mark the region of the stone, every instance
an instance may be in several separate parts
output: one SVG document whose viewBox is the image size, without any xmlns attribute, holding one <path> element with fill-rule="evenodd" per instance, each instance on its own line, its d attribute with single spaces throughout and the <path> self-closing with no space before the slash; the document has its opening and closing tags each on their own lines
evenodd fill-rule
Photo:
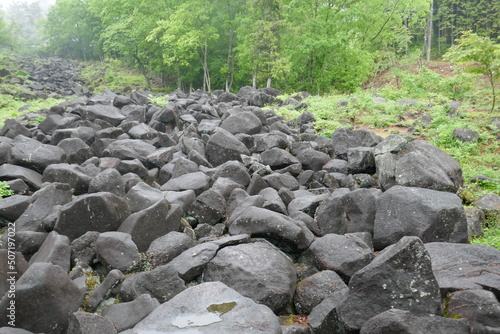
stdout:
<svg viewBox="0 0 500 334">
<path fill-rule="evenodd" d="M 25 167 L 41 173 L 50 165 L 59 163 L 63 163 L 67 161 L 67 156 L 63 149 L 58 147 L 41 143 L 33 139 L 20 135 L 11 142 L 12 147 L 10 153 L 8 163 L 14 165 Z"/>
<path fill-rule="evenodd" d="M 489 216 L 500 215 L 500 196 L 496 194 L 492 193 L 490 193 L 473 202 L 474 205 L 481 209 L 482 209 L 485 214 L 485 216 Z"/>
<path fill-rule="evenodd" d="M 0 136 L 4 136 L 13 139 L 18 135 L 22 135 L 26 137 L 31 137 L 31 133 L 28 128 L 25 127 L 25 126 L 15 119 L 12 118 L 10 119 L 5 120 L 4 125 L 0 130 Z"/>
<path fill-rule="evenodd" d="M 348 287 L 336 272 L 329 270 L 325 270 L 319 272 L 300 281 L 296 289 L 294 299 L 294 304 L 296 309 L 299 314 L 310 314 L 313 308 L 320 304 L 325 299 L 339 291 L 348 291 Z"/>
<path fill-rule="evenodd" d="M 370 263 L 375 257 L 370 247 L 356 237 L 347 235 L 327 234 L 326 235 L 314 241 L 311 245 L 309 249 L 319 269 L 324 270 L 331 270 L 348 279 L 354 275 L 358 271 Z"/>
<path fill-rule="evenodd" d="M 137 159 L 144 163 L 148 161 L 148 156 L 153 153 L 156 149 L 153 145 L 141 140 L 125 139 L 117 140 L 112 142 L 104 149 L 103 154 L 104 157 L 113 157 L 124 160 L 130 160 Z"/>
<path fill-rule="evenodd" d="M 465 290 L 461 291 L 457 291 L 450 294 L 447 309 L 451 318 L 456 318 L 465 319 L 472 329 L 473 333 L 485 333 L 500 331 L 500 303 L 493 292 L 484 290 Z"/>
<path fill-rule="evenodd" d="M 110 270 L 117 269 L 125 273 L 129 272 L 140 263 L 141 258 L 136 245 L 132 240 L 131 234 L 120 232 L 113 232 L 105 232 L 100 234 L 96 242 L 96 251 L 98 260 Z"/>
<path fill-rule="evenodd" d="M 173 204 L 178 205 L 182 208 L 183 212 L 186 212 L 188 206 L 196 199 L 196 195 L 194 191 L 192 190 L 186 190 L 182 191 L 164 191 L 164 197 L 169 203 Z"/>
<path fill-rule="evenodd" d="M 479 133 L 477 131 L 470 129 L 462 129 L 458 128 L 453 131 L 453 138 L 459 141 L 464 142 L 472 142 L 477 141 L 479 137 Z"/>
<path fill-rule="evenodd" d="M 394 186 L 378 197 L 376 204 L 376 213 L 374 225 L 374 243 L 375 249 L 381 249 L 396 242 L 403 236 L 418 236 L 424 242 L 437 242 L 441 241 L 452 242 L 466 242 L 468 236 L 467 229 L 467 221 L 461 200 L 456 194 L 428 189 L 410 187 Z"/>
<path fill-rule="evenodd" d="M 374 148 L 373 153 L 374 153 L 376 166 L 381 188 L 385 190 L 395 185 L 426 188 L 441 191 L 457 192 L 459 188 L 463 185 L 462 171 L 457 161 L 447 154 L 432 145 L 418 139 L 407 144 L 405 139 L 399 136 L 389 136 Z"/>
<path fill-rule="evenodd" d="M 118 333 L 113 323 L 108 319 L 99 315 L 82 311 L 78 311 L 73 313 L 69 319 L 67 334 L 113 334 Z"/>
<path fill-rule="evenodd" d="M 306 169 L 316 171 L 322 170 L 323 168 L 331 159 L 327 154 L 313 149 L 306 149 L 299 152 L 296 157 L 302 165 L 303 168 Z"/>
<path fill-rule="evenodd" d="M 15 291 L 15 284 L 26 271 L 29 266 L 23 254 L 19 252 L 6 249 L 0 249 L 0 291 L 0 295 L 4 298 L 8 291 Z M 9 322 L 12 319 L 8 319 Z"/>
<path fill-rule="evenodd" d="M 250 153 L 245 145 L 233 135 L 229 132 L 221 128 L 217 128 L 208 141 L 206 147 L 206 156 L 208 161 L 214 166 L 218 166 L 230 160 L 241 161 L 241 154 L 250 155 Z"/>
<path fill-rule="evenodd" d="M 332 135 L 332 139 L 335 156 L 334 158 L 340 159 L 347 160 L 347 153 L 348 149 L 356 147 L 372 147 L 378 144 L 381 140 L 381 138 L 371 131 L 366 129 L 352 130 L 345 128 L 340 127 L 336 129 Z"/>
<path fill-rule="evenodd" d="M 466 322 L 462 319 L 452 319 L 431 315 L 417 315 L 405 310 L 397 309 L 390 309 L 368 320 L 360 330 L 360 334 L 418 334 L 422 333 L 435 334 L 450 333 L 463 334 L 467 334 L 471 333 L 470 329 Z"/>
<path fill-rule="evenodd" d="M 244 234 L 248 234 L 254 237 L 264 237 L 277 245 L 284 250 L 295 252 L 307 249 L 313 241 L 314 236 L 310 230 L 300 221 L 296 221 L 284 215 L 266 209 L 250 206 L 239 213 L 237 218 L 230 217 L 233 221 L 229 228 L 230 235 Z"/>
<path fill-rule="evenodd" d="M 86 126 L 78 126 L 80 127 L 67 129 L 61 128 L 55 130 L 50 138 L 50 145 L 58 145 L 62 141 L 66 139 L 77 138 L 81 139 L 85 144 L 89 145 L 93 144 L 96 138 L 95 137 L 96 131 L 94 128 Z"/>
<path fill-rule="evenodd" d="M 346 332 L 360 330 L 366 321 L 383 312 L 395 308 L 409 311 L 415 314 L 427 314 L 442 315 L 441 298 L 438 285 L 432 270 L 430 257 L 419 237 L 403 237 L 400 241 L 386 248 L 369 264 L 354 274 L 349 282 L 349 293 L 346 300 L 338 307 L 339 321 L 339 328 L 343 328 Z"/>
<path fill-rule="evenodd" d="M 272 149 L 262 152 L 261 155 L 262 163 L 271 167 L 272 170 L 277 170 L 282 169 L 294 164 L 300 164 L 299 160 L 286 151 L 282 149 L 278 148 L 270 148 Z"/>
<path fill-rule="evenodd" d="M 349 290 L 343 289 L 333 293 L 333 294 L 327 297 L 312 310 L 308 317 L 310 327 L 312 332 L 316 334 L 331 334 L 333 329 L 338 329 L 338 323 L 339 319 L 338 310 L 339 305 L 344 302 L 347 297 L 348 291 Z"/>
<path fill-rule="evenodd" d="M 73 164 L 81 164 L 85 161 L 94 156 L 93 151 L 90 146 L 85 143 L 82 139 L 78 138 L 68 138 L 60 141 L 57 146 L 63 149 L 68 159 L 68 163 Z"/>
<path fill-rule="evenodd" d="M 285 188 L 289 189 L 293 191 L 299 189 L 299 184 L 297 180 L 291 175 L 287 173 L 286 174 L 276 173 L 272 173 L 274 174 L 267 175 L 262 178 L 268 185 L 269 186 L 279 191 L 279 189 L 284 188 Z"/>
<path fill-rule="evenodd" d="M 223 121 L 220 127 L 234 135 L 240 133 L 251 135 L 256 134 L 261 132 L 262 128 L 262 124 L 259 118 L 251 112 L 243 112 L 233 113 Z"/>
<path fill-rule="evenodd" d="M 54 230 L 61 234 L 66 235 L 71 241 L 90 231 L 104 232 L 109 231 L 116 231 L 121 224 L 130 214 L 130 209 L 126 201 L 108 192 L 101 192 L 92 194 L 82 195 L 71 202 L 62 206 L 56 222 Z"/>
<path fill-rule="evenodd" d="M 154 267 L 157 267 L 168 263 L 183 252 L 195 245 L 194 240 L 185 234 L 180 232 L 172 231 L 167 234 L 156 239 L 151 243 L 146 253 L 151 262 Z"/>
<path fill-rule="evenodd" d="M 329 233 L 344 234 L 358 232 L 366 232 L 373 233 L 376 211 L 376 205 L 377 199 L 381 194 L 380 190 L 370 189 L 358 189 L 351 191 L 344 189 L 340 189 L 335 191 L 330 195 L 318 206 L 314 217 L 317 224 L 323 235 Z"/>
<path fill-rule="evenodd" d="M 18 195 L 8 197 L 4 198 L 0 201 L 0 220 L 4 219 L 8 221 L 13 222 L 19 218 L 25 211 L 30 205 L 32 200 L 30 196 Z"/>
<path fill-rule="evenodd" d="M 276 313 L 285 308 L 287 304 L 291 301 L 295 290 L 296 280 L 296 275 L 295 268 L 291 260 L 285 256 L 277 249 L 266 243 L 256 243 L 244 244 L 226 247 L 218 251 L 217 255 L 213 258 L 207 266 L 203 274 L 204 282 L 219 281 L 234 289 L 243 295 L 269 307 Z"/>
<path fill-rule="evenodd" d="M 98 236 L 99 238 L 100 233 L 95 231 L 89 231 L 84 234 L 71 242 L 71 262 L 75 265 L 79 263 L 83 263 L 89 265 L 93 263 L 97 256 L 95 246 Z"/>
<path fill-rule="evenodd" d="M 87 306 L 93 310 L 96 310 L 99 305 L 114 286 L 124 280 L 125 278 L 124 274 L 118 269 L 112 269 L 106 276 L 102 283 L 89 295 L 88 299 Z"/>
<path fill-rule="evenodd" d="M 347 149 L 347 173 L 350 174 L 360 174 L 358 173 L 374 174 L 376 170 L 374 157 L 373 152 L 373 148 L 369 147 L 355 147 Z"/>
<path fill-rule="evenodd" d="M 181 220 L 183 212 L 179 206 L 170 204 L 165 198 L 145 209 L 132 214 L 122 223 L 118 229 L 118 231 L 130 234 L 140 253 L 146 251 L 154 240 L 172 231 L 179 231 L 181 224 Z"/>
<path fill-rule="evenodd" d="M 125 183 L 121 175 L 116 168 L 107 168 L 101 172 L 96 176 L 89 182 L 88 191 L 90 193 L 105 192 L 109 192 L 119 197 L 124 197 L 126 193 L 125 190 Z"/>
<path fill-rule="evenodd" d="M 79 289 L 71 280 L 65 271 L 59 266 L 40 262 L 32 264 L 16 283 L 15 306 L 16 310 L 15 315 L 15 323 L 20 327 L 29 331 L 33 331 L 37 333 L 41 332 L 49 334 L 64 334 L 68 325 L 68 320 L 72 313 L 77 311 L 82 301 L 83 296 Z M 0 326 L 6 326 L 9 319 L 7 316 L 11 298 L 6 297 L 0 301 Z"/>
<path fill-rule="evenodd" d="M 181 292 L 186 289 L 184 281 L 180 278 L 176 269 L 170 265 L 162 265 L 150 271 L 146 271 L 140 272 L 126 278 L 119 287 L 118 296 L 124 301 L 132 301 L 141 295 L 147 294 L 156 299 L 162 304 L 169 300 Z"/>
<path fill-rule="evenodd" d="M 224 198 L 220 193 L 216 191 L 212 188 L 199 195 L 193 203 L 188 207 L 187 211 L 189 215 L 195 217 L 199 223 L 205 223 L 211 225 L 215 225 L 220 222 L 225 218 L 226 212 L 226 202 Z"/>
<path fill-rule="evenodd" d="M 44 220 L 52 214 L 54 213 L 54 207 L 60 205 L 64 205 L 71 202 L 72 198 L 72 190 L 68 184 L 62 183 L 53 183 L 45 186 L 35 193 L 33 195 L 31 204 L 16 222 L 16 231 L 45 231 Z"/>
<path fill-rule="evenodd" d="M 240 162 L 236 161 L 229 161 L 218 166 L 217 170 L 213 176 L 214 182 L 219 178 L 227 178 L 245 187 L 249 185 L 251 177 L 247 170 Z"/>
<path fill-rule="evenodd" d="M 347 162 L 346 160 L 338 159 L 332 159 L 325 164 L 322 169 L 325 170 L 330 173 L 338 173 L 347 174 Z"/>
<path fill-rule="evenodd" d="M 66 272 L 70 272 L 70 252 L 71 252 L 69 239 L 65 235 L 60 235 L 56 232 L 52 230 L 45 239 L 39 250 L 32 256 L 29 262 L 29 265 L 39 262 L 44 262 L 49 263 L 60 266 Z"/>
<path fill-rule="evenodd" d="M 159 190 L 166 191 L 178 191 L 193 190 L 197 196 L 203 192 L 209 189 L 210 181 L 210 177 L 202 172 L 196 172 L 194 173 L 185 174 L 173 179 L 171 179 L 162 186 Z"/>
<path fill-rule="evenodd" d="M 23 167 L 5 163 L 0 166 L 0 181 L 6 181 L 18 179 L 22 180 L 29 186 L 30 190 L 35 191 L 39 189 L 43 183 L 41 174 L 31 169 Z"/>
<path fill-rule="evenodd" d="M 191 287 L 160 306 L 131 330 L 132 334 L 154 331 L 158 333 L 179 333 L 200 332 L 208 334 L 227 333 L 235 333 L 256 334 L 260 333 L 281 334 L 281 329 L 278 319 L 267 306 L 258 304 L 249 298 L 244 297 L 239 293 L 220 282 L 208 282 Z"/>
<path fill-rule="evenodd" d="M 168 265 L 173 267 L 177 271 L 179 276 L 186 282 L 189 282 L 200 276 L 207 265 L 215 256 L 220 248 L 218 244 L 211 242 L 199 244 L 186 250 L 172 260 Z"/>
<path fill-rule="evenodd" d="M 156 309 L 160 304 L 158 301 L 147 294 L 144 294 L 139 296 L 131 302 L 120 303 L 111 305 L 102 311 L 103 316 L 111 320 L 119 333 L 134 326 Z"/>
<path fill-rule="evenodd" d="M 53 164 L 49 166 L 44 170 L 42 178 L 42 182 L 55 182 L 66 183 L 70 185 L 74 190 L 75 194 L 80 194 L 87 193 L 88 191 L 89 184 L 92 180 L 92 176 L 88 175 L 87 171 L 82 167 L 76 164 L 59 163 L 61 164 Z"/>
<path fill-rule="evenodd" d="M 97 105 L 89 105 L 80 107 L 79 111 L 85 121 L 86 120 L 93 121 L 97 119 L 102 120 L 107 122 L 113 126 L 118 126 L 126 117 L 119 112 L 119 109 L 111 105 L 95 104 Z"/>
<path fill-rule="evenodd" d="M 140 182 L 135 185 L 129 190 L 124 198 L 127 202 L 129 206 L 132 213 L 136 213 L 145 209 L 164 199 L 164 195 L 161 191 L 150 186 L 144 182 Z"/>
<path fill-rule="evenodd" d="M 500 267 L 496 264 L 500 263 L 500 250 L 485 245 L 457 244 L 441 242 L 426 243 L 425 246 L 431 258 L 433 271 L 443 295 L 449 292 L 469 289 L 473 290 L 482 289 L 488 289 L 498 294 L 500 291 Z"/>
</svg>

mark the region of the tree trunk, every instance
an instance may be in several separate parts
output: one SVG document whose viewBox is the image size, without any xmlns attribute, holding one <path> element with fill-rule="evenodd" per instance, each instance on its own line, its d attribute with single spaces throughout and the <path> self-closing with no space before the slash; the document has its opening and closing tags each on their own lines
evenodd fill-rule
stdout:
<svg viewBox="0 0 500 334">
<path fill-rule="evenodd" d="M 147 88 L 150 89 L 151 87 L 151 82 L 149 76 L 145 67 L 143 63 L 140 59 L 136 54 L 133 54 L 132 57 L 135 58 L 139 66 L 139 69 L 141 73 L 144 77 L 146 82 Z"/>
<path fill-rule="evenodd" d="M 427 26 L 425 34 L 425 50 L 427 62 L 431 61 L 430 60 L 431 52 L 432 41 L 433 27 L 433 17 L 434 5 L 433 1 L 431 1 L 430 10 Z"/>
<path fill-rule="evenodd" d="M 268 77 L 266 87 L 269 88 L 271 87 L 272 79 L 271 77 Z"/>
<path fill-rule="evenodd" d="M 252 75 L 252 86 L 253 88 L 257 88 L 256 85 L 256 79 L 257 75 L 255 71 Z"/>
<path fill-rule="evenodd" d="M 232 19 L 231 2 L 230 0 L 227 1 L 228 15 L 229 28 L 228 41 L 227 64 L 226 83 L 225 88 L 226 92 L 230 91 L 233 82 L 234 76 L 234 63 L 233 48 L 234 32 L 232 24 L 233 23 Z"/>
</svg>

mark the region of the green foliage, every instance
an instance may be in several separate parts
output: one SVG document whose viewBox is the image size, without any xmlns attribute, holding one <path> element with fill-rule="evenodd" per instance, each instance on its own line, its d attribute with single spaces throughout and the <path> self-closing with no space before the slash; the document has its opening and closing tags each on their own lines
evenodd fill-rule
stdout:
<svg viewBox="0 0 500 334">
<path fill-rule="evenodd" d="M 500 45 L 489 38 L 479 36 L 478 34 L 468 31 L 463 33 L 462 37 L 457 40 L 458 44 L 450 48 L 443 58 L 457 62 L 477 62 L 480 64 L 476 68 L 479 72 L 487 76 L 491 85 L 492 101 L 491 112 L 495 111 L 496 97 L 495 87 L 496 81 L 500 76 Z"/>
<path fill-rule="evenodd" d="M 4 181 L 0 181 L 0 199 L 3 199 L 1 198 L 6 197 L 14 195 L 14 193 L 10 188 L 8 184 Z"/>
<path fill-rule="evenodd" d="M 470 242 L 473 244 L 481 244 L 490 246 L 500 250 L 500 227 L 498 226 L 495 228 L 488 228 L 484 229 L 484 235 L 483 237 L 475 238 Z"/>
</svg>

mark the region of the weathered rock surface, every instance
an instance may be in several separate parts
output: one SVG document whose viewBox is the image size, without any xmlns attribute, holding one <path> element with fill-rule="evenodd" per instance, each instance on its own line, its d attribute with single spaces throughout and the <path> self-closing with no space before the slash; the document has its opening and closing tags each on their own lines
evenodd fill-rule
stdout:
<svg viewBox="0 0 500 334">
<path fill-rule="evenodd" d="M 158 333 L 191 333 L 196 332 L 210 334 L 214 334 L 223 332 L 255 334 L 259 333 L 280 334 L 281 328 L 277 318 L 267 306 L 258 304 L 249 298 L 244 297 L 239 293 L 220 282 L 207 282 L 190 288 L 179 294 L 168 302 L 161 305 L 147 317 L 134 327 L 130 333 L 144 333 L 152 330 Z"/>
</svg>

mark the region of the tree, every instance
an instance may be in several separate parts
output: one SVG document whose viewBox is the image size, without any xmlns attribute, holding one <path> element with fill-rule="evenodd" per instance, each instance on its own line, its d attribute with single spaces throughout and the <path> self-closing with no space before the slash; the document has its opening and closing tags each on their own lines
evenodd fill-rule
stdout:
<svg viewBox="0 0 500 334">
<path fill-rule="evenodd" d="M 0 11 L 0 48 L 5 48 L 3 47 L 11 48 L 14 44 L 11 27 L 9 27 L 9 24 L 4 20 L 4 16 L 2 11 Z"/>
<path fill-rule="evenodd" d="M 41 40 L 38 27 L 38 23 L 44 16 L 43 11 L 40 6 L 39 2 L 17 1 L 13 1 L 7 8 L 5 12 L 6 20 L 9 24 L 12 30 L 14 30 L 17 42 L 16 48 L 18 52 L 26 53 L 31 55 L 33 53 L 33 49 L 40 46 Z"/>
<path fill-rule="evenodd" d="M 477 67 L 478 71 L 484 74 L 488 77 L 491 86 L 492 98 L 492 105 L 491 112 L 495 111 L 496 97 L 495 84 L 497 79 L 500 77 L 500 44 L 496 43 L 488 37 L 482 37 L 477 34 L 469 31 L 463 33 L 461 37 L 457 41 L 458 44 L 450 48 L 444 56 L 445 59 L 458 62 L 466 62 L 470 61 L 477 62 L 481 65 Z"/>
</svg>

